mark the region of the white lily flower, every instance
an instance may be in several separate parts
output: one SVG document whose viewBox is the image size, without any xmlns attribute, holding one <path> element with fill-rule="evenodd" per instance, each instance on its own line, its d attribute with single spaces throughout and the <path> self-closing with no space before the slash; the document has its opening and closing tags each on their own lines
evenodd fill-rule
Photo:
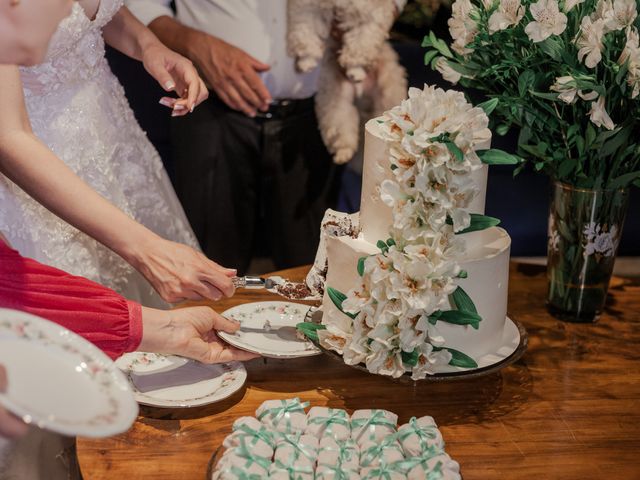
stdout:
<svg viewBox="0 0 640 480">
<path fill-rule="evenodd" d="M 529 23 L 525 28 L 525 32 L 531 40 L 536 43 L 543 41 L 553 35 L 560 35 L 566 29 L 567 21 L 567 16 L 559 10 L 559 6 L 557 0 L 541 0 L 530 5 L 530 11 L 534 21 Z"/>
<path fill-rule="evenodd" d="M 519 24 L 525 13 L 525 9 L 521 4 L 521 0 L 500 0 L 499 7 L 490 15 L 488 22 L 488 29 L 490 34 L 500 31 Z"/>
<path fill-rule="evenodd" d="M 637 16 L 636 0 L 599 0 L 593 19 L 603 21 L 605 33 L 612 31 L 621 30 L 626 28 L 632 25 Z"/>
<path fill-rule="evenodd" d="M 590 119 L 593 124 L 599 127 L 602 127 L 608 130 L 612 130 L 616 127 L 606 110 L 605 99 L 604 97 L 600 96 L 597 101 L 591 103 L 591 109 L 589 113 Z"/>
<path fill-rule="evenodd" d="M 456 0 L 452 6 L 452 14 L 448 22 L 450 34 L 454 41 L 452 45 L 453 50 L 462 55 L 466 55 L 473 50 L 466 46 L 472 42 L 478 32 L 478 26 L 473 17 L 476 13 L 477 9 L 471 4 L 470 0 Z"/>
<path fill-rule="evenodd" d="M 579 34 L 575 41 L 576 45 L 579 49 L 578 54 L 579 61 L 583 61 L 588 68 L 593 68 L 602 60 L 603 39 L 605 31 L 605 23 L 603 19 L 599 19 L 592 21 L 590 17 L 586 16 L 582 18 Z"/>
</svg>

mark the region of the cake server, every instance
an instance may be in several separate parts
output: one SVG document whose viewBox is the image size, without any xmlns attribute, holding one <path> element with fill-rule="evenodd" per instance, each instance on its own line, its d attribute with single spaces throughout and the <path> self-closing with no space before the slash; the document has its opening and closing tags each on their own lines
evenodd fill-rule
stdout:
<svg viewBox="0 0 640 480">
<path fill-rule="evenodd" d="M 269 290 L 275 288 L 277 284 L 273 279 L 269 278 L 264 278 L 256 276 L 245 276 L 241 277 L 233 277 L 232 280 L 233 283 L 236 288 L 257 289 L 265 289 Z"/>
</svg>

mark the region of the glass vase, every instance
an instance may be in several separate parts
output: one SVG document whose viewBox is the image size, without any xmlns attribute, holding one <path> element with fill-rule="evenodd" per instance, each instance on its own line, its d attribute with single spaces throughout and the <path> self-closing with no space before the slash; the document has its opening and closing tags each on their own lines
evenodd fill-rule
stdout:
<svg viewBox="0 0 640 480">
<path fill-rule="evenodd" d="M 552 190 L 548 230 L 548 307 L 553 315 L 565 321 L 580 322 L 593 322 L 603 310 L 612 273 L 629 199 L 629 189 L 605 190 L 594 190 L 579 188 L 559 182 L 554 182 Z"/>
</svg>

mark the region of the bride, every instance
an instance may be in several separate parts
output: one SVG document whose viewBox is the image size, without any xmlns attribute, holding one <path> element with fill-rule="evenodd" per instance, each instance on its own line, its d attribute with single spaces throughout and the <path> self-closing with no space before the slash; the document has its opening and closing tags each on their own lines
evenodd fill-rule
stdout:
<svg viewBox="0 0 640 480">
<path fill-rule="evenodd" d="M 43 159 L 38 140 L 43 142 L 78 175 L 110 202 L 161 237 L 197 248 L 197 243 L 156 152 L 137 123 L 127 102 L 122 88 L 110 70 L 104 56 L 105 43 L 142 62 L 149 73 L 168 91 L 175 91 L 180 98 L 165 97 L 160 102 L 172 108 L 174 116 L 186 114 L 207 97 L 206 88 L 189 62 L 160 44 L 156 37 L 133 17 L 120 0 L 82 0 L 74 2 L 70 15 L 62 21 L 52 39 L 44 62 L 38 66 L 20 68 L 21 88 L 15 67 L 0 66 L 1 100 L 5 108 L 3 115 L 2 166 L 16 183 L 0 176 L 0 230 L 11 244 L 24 255 L 114 288 L 125 296 L 149 306 L 164 305 L 145 277 L 162 293 L 163 264 L 173 262 L 172 258 L 149 258 L 154 250 L 144 231 L 115 218 L 96 218 L 96 235 L 89 229 L 81 229 L 97 239 L 76 230 L 39 204 L 17 185 L 34 184 L 33 178 L 39 177 L 41 190 L 51 190 L 47 182 L 55 182 L 60 169 L 38 172 L 37 158 Z M 66 197 L 76 199 L 60 208 L 68 211 L 66 220 L 76 215 L 75 211 L 90 208 L 89 199 L 71 190 Z M 214 278 L 204 280 L 215 286 L 230 282 Z M 174 254 L 181 264 L 185 252 L 178 249 Z M 210 296 L 205 288 L 201 296 L 219 298 L 222 292 Z M 233 272 L 216 266 L 227 278 Z M 9 136 L 6 124 L 19 134 Z M 180 300 L 165 293 L 165 301 Z M 29 120 L 37 138 L 30 133 Z M 96 208 L 95 215 L 108 210 Z M 96 239 L 109 246 L 112 252 L 99 243 Z M 173 246 L 164 256 L 174 252 Z M 114 237 L 126 238 L 125 243 Z"/>
</svg>

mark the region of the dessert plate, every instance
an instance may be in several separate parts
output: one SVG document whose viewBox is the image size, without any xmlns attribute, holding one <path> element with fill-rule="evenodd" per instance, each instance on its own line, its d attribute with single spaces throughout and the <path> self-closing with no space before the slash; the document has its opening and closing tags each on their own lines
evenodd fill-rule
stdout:
<svg viewBox="0 0 640 480">
<path fill-rule="evenodd" d="M 246 381 L 247 371 L 241 362 L 208 365 L 179 356 L 140 352 L 124 354 L 115 364 L 126 374 L 136 399 L 140 404 L 157 407 L 186 408 L 211 404 L 227 398 L 240 389 Z"/>
<path fill-rule="evenodd" d="M 309 306 L 290 302 L 277 301 L 249 303 L 237 306 L 225 311 L 222 315 L 240 322 L 242 327 L 234 334 L 218 332 L 220 338 L 235 347 L 271 358 L 278 358 L 282 359 L 303 357 L 317 355 L 321 352 L 312 342 L 300 339 L 297 334 L 296 325 L 304 321 L 306 315 L 309 310 Z"/>
<path fill-rule="evenodd" d="M 51 431 L 66 435 L 98 438 L 115 435 L 127 431 L 137 417 L 138 407 L 125 377 L 102 351 L 83 338 L 57 324 L 26 313 L 12 310 L 0 309 L 0 362 L 7 371 L 8 383 L 6 391 L 0 394 L 0 404 L 26 422 Z"/>
</svg>

